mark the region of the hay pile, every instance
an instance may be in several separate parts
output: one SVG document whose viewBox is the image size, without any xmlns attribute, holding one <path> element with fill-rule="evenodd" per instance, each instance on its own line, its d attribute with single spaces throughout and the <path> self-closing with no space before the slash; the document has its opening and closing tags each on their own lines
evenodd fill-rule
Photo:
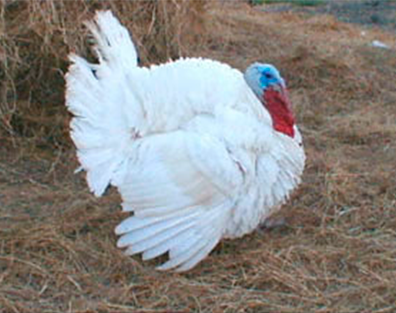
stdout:
<svg viewBox="0 0 396 313">
<path fill-rule="evenodd" d="M 185 54 L 191 43 L 196 46 L 203 42 L 199 34 L 203 32 L 203 16 L 205 9 L 205 1 L 198 1 L 191 5 L 182 0 L 164 1 L 86 1 L 82 0 L 72 1 L 39 1 L 31 0 L 29 1 L 4 1 L 0 8 L 0 36 L 1 40 L 0 61 L 0 96 L 2 100 L 0 107 L 0 131 L 45 145 L 48 141 L 54 144 L 64 144 L 67 137 L 65 120 L 66 112 L 63 105 L 64 80 L 63 76 L 67 69 L 67 56 L 70 51 L 92 57 L 88 48 L 87 32 L 82 22 L 92 17 L 96 9 L 111 9 L 133 33 L 140 53 L 140 58 L 143 64 L 162 62 Z"/>
<path fill-rule="evenodd" d="M 372 39 L 381 40 L 396 49 L 396 37 L 378 30 L 367 30 L 363 37 L 360 28 L 340 23 L 332 17 L 269 13 L 265 14 L 244 4 L 219 2 L 192 9 L 182 1 L 161 2 L 156 6 L 151 2 L 78 2 L 58 1 L 32 2 L 6 1 L 0 13 L 1 65 L 0 198 L 0 312 L 277 312 L 301 313 L 376 312 L 396 312 L 396 172 L 395 165 L 396 145 L 396 56 L 393 50 L 382 50 L 369 46 Z M 134 33 L 144 63 L 156 62 L 179 55 L 201 55 L 224 61 L 242 69 L 256 59 L 276 64 L 287 80 L 303 136 L 308 158 L 302 186 L 280 213 L 289 222 L 287 227 L 262 233 L 257 232 L 240 239 L 221 243 L 212 255 L 190 273 L 184 275 L 153 272 L 153 263 L 142 263 L 139 257 L 125 257 L 115 246 L 114 228 L 124 216 L 120 212 L 118 195 L 112 189 L 104 199 L 96 199 L 89 194 L 82 175 L 72 175 L 77 163 L 67 136 L 68 117 L 63 106 L 63 82 L 61 73 L 67 68 L 66 55 L 69 48 L 88 54 L 81 21 L 90 16 L 97 7 L 110 7 Z M 183 23 L 182 13 L 191 12 L 194 23 Z"/>
</svg>

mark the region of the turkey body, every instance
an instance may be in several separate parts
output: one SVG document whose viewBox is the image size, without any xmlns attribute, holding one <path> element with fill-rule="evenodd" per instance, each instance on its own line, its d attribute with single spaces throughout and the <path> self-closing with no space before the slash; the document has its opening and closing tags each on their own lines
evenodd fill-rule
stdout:
<svg viewBox="0 0 396 313">
<path fill-rule="evenodd" d="M 187 271 L 207 256 L 221 239 L 239 237 L 252 231 L 286 201 L 292 190 L 299 184 L 304 165 L 305 157 L 297 127 L 293 125 L 293 136 L 274 130 L 272 116 L 241 72 L 225 64 L 207 59 L 183 59 L 148 68 L 138 66 L 136 51 L 127 31 L 108 10 L 96 14 L 95 22 L 86 23 L 95 38 L 99 64 L 92 64 L 75 55 L 71 55 L 72 64 L 67 75 L 66 105 L 74 115 L 71 124 L 71 136 L 77 148 L 77 155 L 82 167 L 87 173 L 87 183 L 96 196 L 102 195 L 108 185 L 116 186 L 123 199 L 123 211 L 134 212 L 116 228 L 116 233 L 121 236 L 117 244 L 129 255 L 140 253 L 146 261 L 168 252 L 169 260 L 157 268 L 165 270 Z"/>
</svg>

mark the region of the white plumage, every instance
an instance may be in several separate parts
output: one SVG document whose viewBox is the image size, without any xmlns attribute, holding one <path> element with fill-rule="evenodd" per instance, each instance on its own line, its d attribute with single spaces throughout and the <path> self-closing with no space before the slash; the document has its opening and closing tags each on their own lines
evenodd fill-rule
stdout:
<svg viewBox="0 0 396 313">
<path fill-rule="evenodd" d="M 134 213 L 115 229 L 120 238 L 117 246 L 126 249 L 126 254 L 143 253 L 143 260 L 149 260 L 167 252 L 170 260 L 158 267 L 163 270 L 172 269 L 183 271 L 190 269 L 207 256 L 221 239 L 238 237 L 252 231 L 286 200 L 289 194 L 298 184 L 303 170 L 305 158 L 298 129 L 294 126 L 295 136 L 291 137 L 275 130 L 271 116 L 245 79 L 241 72 L 225 64 L 205 59 L 184 59 L 148 68 L 138 66 L 136 50 L 127 31 L 110 12 L 98 12 L 94 21 L 86 24 L 94 36 L 99 63 L 92 64 L 75 55 L 70 56 L 72 64 L 67 75 L 66 105 L 74 115 L 71 124 L 71 136 L 77 148 L 78 158 L 87 175 L 89 189 L 97 196 L 101 196 L 109 184 L 117 187 L 123 199 L 123 210 Z"/>
</svg>

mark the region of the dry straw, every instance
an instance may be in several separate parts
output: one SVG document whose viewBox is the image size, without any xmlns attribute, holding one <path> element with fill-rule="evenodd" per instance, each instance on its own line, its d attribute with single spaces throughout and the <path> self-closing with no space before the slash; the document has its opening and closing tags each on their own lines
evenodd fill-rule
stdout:
<svg viewBox="0 0 396 313">
<path fill-rule="evenodd" d="M 188 2 L 179 0 L 167 1 L 54 1 L 31 1 L 2 1 L 0 9 L 0 37 L 1 41 L 0 60 L 0 97 L 2 101 L 0 107 L 0 130 L 12 135 L 31 139 L 41 144 L 48 142 L 64 144 L 67 136 L 65 120 L 66 112 L 63 105 L 64 82 L 63 76 L 67 69 L 67 55 L 71 50 L 89 56 L 87 34 L 82 22 L 92 17 L 96 9 L 111 9 L 133 33 L 140 52 L 140 58 L 144 64 L 167 61 L 168 59 L 182 56 L 190 49 L 202 43 L 202 37 L 198 35 L 203 33 L 203 14 L 205 10 L 205 1 Z"/>
</svg>

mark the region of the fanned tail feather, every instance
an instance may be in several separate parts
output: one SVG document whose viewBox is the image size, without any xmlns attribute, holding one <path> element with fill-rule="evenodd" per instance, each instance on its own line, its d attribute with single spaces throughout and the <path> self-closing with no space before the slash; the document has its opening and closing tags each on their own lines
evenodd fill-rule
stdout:
<svg viewBox="0 0 396 313">
<path fill-rule="evenodd" d="M 87 179 L 90 189 L 97 196 L 101 196 L 111 181 L 114 173 L 126 156 L 125 149 L 135 136 L 132 119 L 137 119 L 139 115 L 139 107 L 130 91 L 126 86 L 126 76 L 129 71 L 133 71 L 137 64 L 137 53 L 127 31 L 109 11 L 101 11 L 96 14 L 94 22 L 87 22 L 87 26 L 93 35 L 96 44 L 95 48 L 100 64 L 92 64 L 74 54 L 69 56 L 72 63 L 66 76 L 67 87 L 66 94 L 66 104 L 70 112 L 75 116 L 71 123 L 71 136 L 77 148 L 77 153 L 82 169 L 87 170 Z"/>
<path fill-rule="evenodd" d="M 116 65 L 122 67 L 130 67 L 137 66 L 138 54 L 127 29 L 123 26 L 120 23 L 114 16 L 111 11 L 97 11 L 94 21 L 87 21 L 85 24 L 90 31 L 94 38 L 95 44 L 95 50 L 101 63 L 105 61 L 112 65 Z"/>
</svg>

